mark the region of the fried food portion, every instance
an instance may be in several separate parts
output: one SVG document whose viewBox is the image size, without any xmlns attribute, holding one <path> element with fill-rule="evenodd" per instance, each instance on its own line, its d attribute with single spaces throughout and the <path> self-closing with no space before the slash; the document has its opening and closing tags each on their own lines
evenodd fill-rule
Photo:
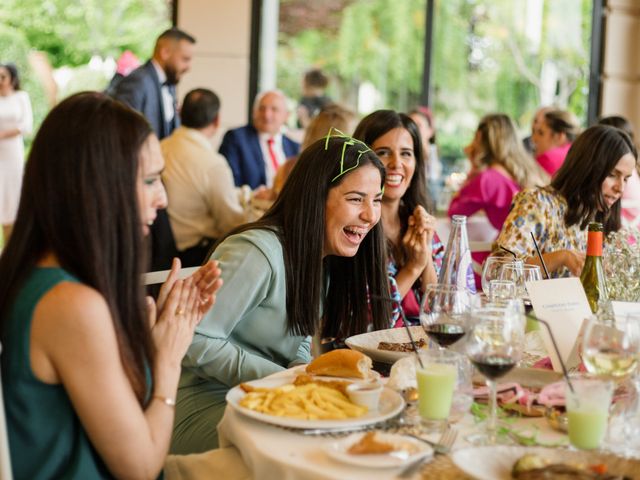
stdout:
<svg viewBox="0 0 640 480">
<path fill-rule="evenodd" d="M 385 454 L 391 452 L 395 449 L 393 445 L 376 439 L 376 432 L 367 432 L 359 441 L 355 443 L 348 449 L 348 453 L 356 455 L 373 454 Z"/>
<path fill-rule="evenodd" d="M 413 348 L 411 342 L 385 342 L 381 341 L 378 345 L 378 350 L 392 351 L 397 352 L 412 352 Z M 419 349 L 423 348 L 426 344 L 426 340 L 423 338 L 419 338 L 415 343 L 417 348 Z"/>
<path fill-rule="evenodd" d="M 250 390 L 239 402 L 240 406 L 259 412 L 275 416 L 311 420 L 333 420 L 359 417 L 367 413 L 367 408 L 353 403 L 342 393 L 336 389 L 314 383 L 308 383 L 304 385 L 297 386 L 290 384 L 275 388 L 256 388 L 248 386 Z M 243 384 L 242 388 L 246 391 L 247 385 Z"/>
<path fill-rule="evenodd" d="M 310 375 L 305 374 L 301 374 L 296 377 L 293 384 L 296 386 L 300 386 L 309 384 L 313 383 L 330 388 L 332 388 L 340 392 L 347 397 L 346 387 L 351 383 L 347 381 L 331 380 L 319 380 Z"/>
</svg>

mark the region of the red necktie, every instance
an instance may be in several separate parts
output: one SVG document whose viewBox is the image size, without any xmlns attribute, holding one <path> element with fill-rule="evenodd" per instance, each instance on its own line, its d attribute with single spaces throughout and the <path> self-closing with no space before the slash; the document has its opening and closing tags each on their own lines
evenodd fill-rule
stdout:
<svg viewBox="0 0 640 480">
<path fill-rule="evenodd" d="M 269 152 L 269 154 L 273 168 L 274 172 L 278 169 L 279 165 L 276 154 L 274 148 L 274 138 L 272 137 L 267 140 Z"/>
</svg>

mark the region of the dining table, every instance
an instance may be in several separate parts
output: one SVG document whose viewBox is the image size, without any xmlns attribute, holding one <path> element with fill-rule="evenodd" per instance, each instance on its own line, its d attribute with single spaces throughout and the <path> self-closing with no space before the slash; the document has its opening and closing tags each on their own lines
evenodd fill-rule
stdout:
<svg viewBox="0 0 640 480">
<path fill-rule="evenodd" d="M 404 467 L 376 468 L 346 464 L 331 457 L 327 451 L 329 446 L 343 437 L 343 433 L 333 433 L 329 430 L 311 435 L 303 429 L 288 428 L 268 423 L 252 418 L 236 408 L 228 405 L 218 428 L 220 448 L 200 455 L 175 456 L 167 461 L 164 478 L 188 480 L 200 478 L 251 479 L 280 479 L 284 480 L 303 479 L 313 480 L 350 479 L 396 479 Z M 511 416 L 507 420 L 512 441 L 523 439 L 534 444 L 566 449 L 568 443 L 567 435 L 551 428 L 544 417 L 525 417 Z M 429 478 L 467 480 L 472 479 L 454 463 L 451 455 L 434 455 L 410 479 Z M 470 412 L 451 426 L 459 432 L 451 452 L 474 447 L 467 438 L 482 427 Z M 376 430 L 402 433 L 402 427 L 393 426 L 393 422 L 386 422 Z M 293 375 L 292 371 L 286 370 L 265 378 L 270 380 Z M 438 433 L 424 436 L 433 441 L 438 441 Z"/>
</svg>

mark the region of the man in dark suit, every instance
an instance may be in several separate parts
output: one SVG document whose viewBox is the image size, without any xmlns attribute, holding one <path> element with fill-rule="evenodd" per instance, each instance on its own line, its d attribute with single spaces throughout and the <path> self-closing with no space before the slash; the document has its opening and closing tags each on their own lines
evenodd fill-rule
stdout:
<svg viewBox="0 0 640 480">
<path fill-rule="evenodd" d="M 262 185 L 271 188 L 276 169 L 287 160 L 286 159 L 299 154 L 299 144 L 282 134 L 281 130 L 287 119 L 289 114 L 284 93 L 274 90 L 259 94 L 254 103 L 252 124 L 227 131 L 221 144 L 219 151 L 227 160 L 232 170 L 236 186 L 249 185 L 253 190 Z"/>
<path fill-rule="evenodd" d="M 176 98 L 175 87 L 183 75 L 189 70 L 193 53 L 194 38 L 188 34 L 178 29 L 172 28 L 162 33 L 157 39 L 152 58 L 120 81 L 116 86 L 113 97 L 127 104 L 144 115 L 152 126 L 159 139 L 166 138 L 179 124 L 179 117 L 176 110 Z"/>
<path fill-rule="evenodd" d="M 195 39 L 188 34 L 176 28 L 172 28 L 162 33 L 156 41 L 153 55 L 151 59 L 118 82 L 112 97 L 127 104 L 144 115 L 160 140 L 168 136 L 179 126 L 175 86 L 190 67 Z M 166 209 L 158 210 L 158 215 L 151 229 L 151 270 L 162 270 L 170 268 L 172 259 L 178 254 Z"/>
</svg>

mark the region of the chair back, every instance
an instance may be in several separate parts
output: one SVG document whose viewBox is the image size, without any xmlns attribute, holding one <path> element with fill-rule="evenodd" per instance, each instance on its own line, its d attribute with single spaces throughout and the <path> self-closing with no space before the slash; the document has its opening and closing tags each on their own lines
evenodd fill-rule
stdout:
<svg viewBox="0 0 640 480">
<path fill-rule="evenodd" d="M 1 373 L 0 375 L 0 480 L 12 480 L 11 464 L 8 440 L 8 435 L 6 423 L 3 394 L 2 390 Z M 2 351 L 2 346 L 0 343 L 0 355 Z"/>
</svg>

